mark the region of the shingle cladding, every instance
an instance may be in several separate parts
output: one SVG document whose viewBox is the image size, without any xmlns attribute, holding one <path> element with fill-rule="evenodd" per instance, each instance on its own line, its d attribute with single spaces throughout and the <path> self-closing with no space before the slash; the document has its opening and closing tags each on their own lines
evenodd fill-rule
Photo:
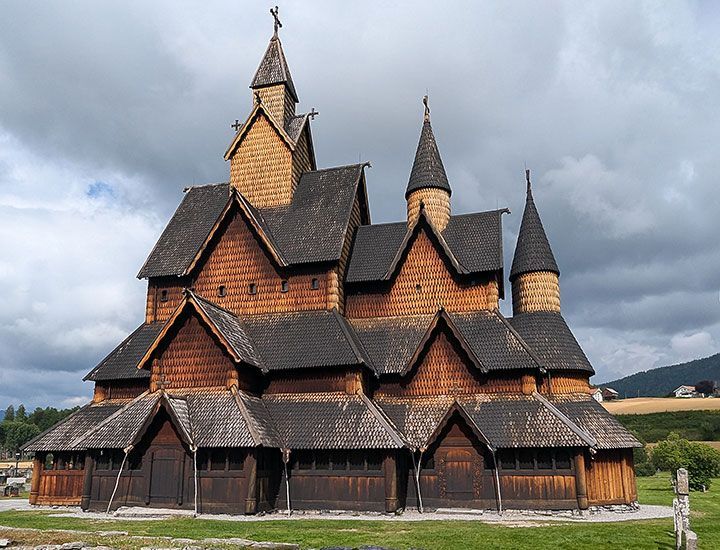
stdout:
<svg viewBox="0 0 720 550">
<path fill-rule="evenodd" d="M 138 278 L 182 275 L 193 259 L 229 200 L 229 184 L 224 183 L 189 188 L 179 206 L 138 274 Z"/>
<path fill-rule="evenodd" d="M 97 403 L 89 403 L 68 417 L 26 444 L 24 448 L 24 452 L 55 451 L 83 450 L 87 448 L 74 442 L 96 426 L 121 409 L 127 404 L 129 400 L 108 400 Z"/>
<path fill-rule="evenodd" d="M 356 191 L 362 175 L 364 163 L 314 171 L 304 172 L 293 195 L 293 200 L 289 206 L 262 209 L 262 213 L 273 238 L 290 264 L 298 264 L 335 261 L 340 258 Z"/>
<path fill-rule="evenodd" d="M 341 393 L 303 393 L 301 394 L 268 394 L 261 397 L 270 413 L 287 448 L 294 449 L 389 449 L 401 447 L 397 441 L 360 396 Z"/>
<path fill-rule="evenodd" d="M 210 320 L 230 345 L 241 360 L 253 366 L 262 367 L 262 362 L 255 349 L 246 329 L 240 319 L 232 313 L 192 293 L 193 298 L 202 309 Z"/>
<path fill-rule="evenodd" d="M 379 397 L 374 400 L 376 404 L 413 448 L 424 448 L 428 443 L 429 439 L 456 400 L 451 396 L 435 396 L 430 397 L 397 398 L 391 397 Z"/>
<path fill-rule="evenodd" d="M 560 313 L 552 312 L 529 312 L 517 315 L 509 320 L 511 324 L 537 355 L 546 369 L 559 371 L 576 370 L 594 374 L 594 369 Z"/>
<path fill-rule="evenodd" d="M 146 392 L 129 403 L 112 415 L 96 426 L 86 434 L 80 437 L 73 443 L 81 448 L 92 449 L 115 448 L 123 449 L 133 443 L 155 408 L 161 396 L 161 392 L 150 393 Z"/>
<path fill-rule="evenodd" d="M 452 254 L 468 273 L 477 273 L 503 270 L 502 223 L 503 209 L 464 215 L 451 216 L 448 224 L 441 234 Z M 405 222 L 396 223 L 365 225 L 359 227 L 354 243 L 346 279 L 347 283 L 359 283 L 380 281 L 386 277 L 398 252 L 403 244 L 408 228 Z"/>
<path fill-rule="evenodd" d="M 245 326 L 255 345 L 256 350 L 262 358 L 265 366 L 270 370 L 278 370 L 358 365 L 364 362 L 364 358 L 354 346 L 352 340 L 344 329 L 345 321 L 333 311 L 308 311 L 285 314 L 275 314 L 248 316 L 244 321 Z"/>
<path fill-rule="evenodd" d="M 284 444 L 276 426 L 265 404 L 261 398 L 239 390 L 236 395 L 238 406 L 246 411 L 247 415 L 246 420 L 257 444 L 267 447 L 278 448 L 283 448 Z"/>
<path fill-rule="evenodd" d="M 539 366 L 523 343 L 508 327 L 496 311 L 481 311 L 471 313 L 449 314 L 450 319 L 465 339 L 473 353 L 484 367 L 489 371 L 500 370 L 518 370 L 537 369 Z"/>
<path fill-rule="evenodd" d="M 275 34 L 271 39 L 267 49 L 250 85 L 251 88 L 257 88 L 277 84 L 285 84 L 296 102 L 299 100 L 296 91 L 282 47 L 279 37 Z"/>
<path fill-rule="evenodd" d="M 575 446 L 588 446 L 587 442 L 576 434 L 572 429 L 541 402 L 532 396 L 512 395 L 497 396 L 493 395 L 478 395 L 458 398 L 459 404 L 489 441 L 492 446 L 496 448 Z"/>
<path fill-rule="evenodd" d="M 548 399 L 564 414 L 574 422 L 583 428 L 595 438 L 599 449 L 605 449 L 641 447 L 642 445 L 618 420 L 589 395 L 577 394 L 557 395 Z"/>
<path fill-rule="evenodd" d="M 255 447 L 255 442 L 244 418 L 232 393 L 228 390 L 220 389 L 216 390 L 194 391 L 183 394 L 176 392 L 186 399 L 193 431 L 194 444 L 199 447 Z"/>
<path fill-rule="evenodd" d="M 406 190 L 406 196 L 416 190 L 426 188 L 439 188 L 451 193 L 451 189 L 448 180 L 430 122 L 427 118 L 423 124 L 408 184 Z"/>
<path fill-rule="evenodd" d="M 411 359 L 422 339 L 430 324 L 432 316 L 415 316 L 384 318 L 354 319 L 349 320 L 357 337 L 372 364 L 373 369 L 379 374 L 389 374 L 401 372 Z"/>
<path fill-rule="evenodd" d="M 531 190 L 528 184 L 526 204 L 522 219 L 510 274 L 510 281 L 522 273 L 537 271 L 549 271 L 559 274 L 559 270 L 534 201 Z"/>
<path fill-rule="evenodd" d="M 139 362 L 162 329 L 163 323 L 144 323 L 137 328 L 92 370 L 85 376 L 84 380 L 95 381 L 120 380 L 124 379 L 149 378 L 150 374 L 149 370 L 143 370 L 136 368 Z"/>
</svg>

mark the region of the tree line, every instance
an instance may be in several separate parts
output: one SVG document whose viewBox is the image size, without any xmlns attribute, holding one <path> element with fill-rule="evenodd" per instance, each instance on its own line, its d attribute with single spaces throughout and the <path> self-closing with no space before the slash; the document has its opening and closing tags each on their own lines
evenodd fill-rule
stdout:
<svg viewBox="0 0 720 550">
<path fill-rule="evenodd" d="M 6 457 L 11 457 L 19 450 L 21 446 L 69 415 L 80 407 L 59 410 L 53 407 L 39 408 L 28 414 L 24 405 L 20 404 L 17 409 L 12 405 L 8 406 L 0 423 L 0 453 Z"/>
</svg>

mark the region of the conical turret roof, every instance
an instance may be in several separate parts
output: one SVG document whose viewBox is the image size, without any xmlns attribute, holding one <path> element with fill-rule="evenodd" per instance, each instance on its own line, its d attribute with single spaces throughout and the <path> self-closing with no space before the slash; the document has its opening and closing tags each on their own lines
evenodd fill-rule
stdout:
<svg viewBox="0 0 720 550">
<path fill-rule="evenodd" d="M 546 271 L 554 272 L 559 275 L 559 270 L 548 240 L 533 198 L 531 186 L 528 174 L 527 195 L 526 202 L 512 264 L 510 275 L 511 280 L 521 274 L 529 272 Z"/>
<path fill-rule="evenodd" d="M 298 98 L 281 44 L 279 37 L 275 33 L 271 40 L 251 83 L 250 88 L 257 88 L 279 84 L 285 84 L 294 101 L 298 103 Z"/>
<path fill-rule="evenodd" d="M 429 115 L 429 110 L 426 105 L 424 121 L 414 161 L 406 191 L 406 198 L 413 191 L 425 188 L 437 188 L 445 190 L 450 194 L 451 190 L 431 125 Z"/>
</svg>

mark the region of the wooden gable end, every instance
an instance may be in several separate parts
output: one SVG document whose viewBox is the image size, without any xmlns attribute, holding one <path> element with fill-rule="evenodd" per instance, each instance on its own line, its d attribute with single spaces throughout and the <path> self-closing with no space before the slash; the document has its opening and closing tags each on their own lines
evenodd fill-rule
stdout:
<svg viewBox="0 0 720 550">
<path fill-rule="evenodd" d="M 148 323 L 167 320 L 183 300 L 183 289 L 189 286 L 189 279 L 182 277 L 158 277 L 149 279 L 146 303 L 146 315 L 145 322 Z"/>
<path fill-rule="evenodd" d="M 260 109 L 255 114 L 241 140 L 230 157 L 230 184 L 243 194 L 254 207 L 259 208 L 290 204 L 297 181 L 293 177 L 293 153 L 289 145 L 266 114 Z"/>
<path fill-rule="evenodd" d="M 241 374 L 234 362 L 207 327 L 202 323 L 194 312 L 183 312 L 154 355 L 151 365 L 151 377 L 150 386 L 151 392 L 161 388 L 168 389 L 207 387 L 228 387 L 234 384 L 243 389 L 251 389 L 254 375 L 248 369 L 241 369 Z"/>
<path fill-rule="evenodd" d="M 362 293 L 348 295 L 346 302 L 346 313 L 349 317 L 360 318 L 428 314 L 432 314 L 443 308 L 450 312 L 466 312 L 497 308 L 499 297 L 497 281 L 492 274 L 473 281 L 461 282 L 451 272 L 438 245 L 431 240 L 425 229 L 421 229 L 410 243 L 398 268 L 397 275 L 388 283 L 389 287 L 375 289 L 367 289 Z"/>
<path fill-rule="evenodd" d="M 330 271 L 306 271 L 294 270 L 290 272 L 281 271 L 271 259 L 265 245 L 259 239 L 242 214 L 235 208 L 219 228 L 197 265 L 194 289 L 197 294 L 239 315 L 327 309 L 334 307 L 332 295 L 337 293 L 337 288 L 331 288 Z M 313 288 L 315 278 L 317 288 Z"/>
</svg>

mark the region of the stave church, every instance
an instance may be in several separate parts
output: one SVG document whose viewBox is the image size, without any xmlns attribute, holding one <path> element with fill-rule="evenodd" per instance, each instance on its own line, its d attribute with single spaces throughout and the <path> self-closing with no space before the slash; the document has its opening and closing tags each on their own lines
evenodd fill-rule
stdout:
<svg viewBox="0 0 720 550">
<path fill-rule="evenodd" d="M 503 221 L 511 219 L 507 208 L 453 215 L 452 193 L 426 103 L 418 142 L 405 189 L 407 219 L 393 223 L 372 224 L 367 193 L 367 163 L 318 169 L 312 135 L 315 112 L 297 113 L 299 99 L 278 33 L 279 22 L 275 11 L 275 30 L 251 82 L 247 120 L 234 126 L 235 134 L 223 156 L 229 165 L 229 182 L 189 187 L 137 276 L 148 281 L 144 321 L 84 377 L 95 386 L 92 401 L 27 444 L 24 450 L 35 454 L 31 504 L 79 506 L 86 510 L 110 511 L 125 506 L 189 509 L 199 513 L 253 514 L 266 511 L 351 510 L 398 513 L 411 508 L 539 509 L 562 510 L 637 503 L 632 450 L 641 444 L 591 397 L 592 366 L 561 315 L 559 271 L 526 174 L 526 200 L 509 274 L 503 263 Z M 503 316 L 498 306 L 510 293 L 513 317 Z"/>
</svg>

